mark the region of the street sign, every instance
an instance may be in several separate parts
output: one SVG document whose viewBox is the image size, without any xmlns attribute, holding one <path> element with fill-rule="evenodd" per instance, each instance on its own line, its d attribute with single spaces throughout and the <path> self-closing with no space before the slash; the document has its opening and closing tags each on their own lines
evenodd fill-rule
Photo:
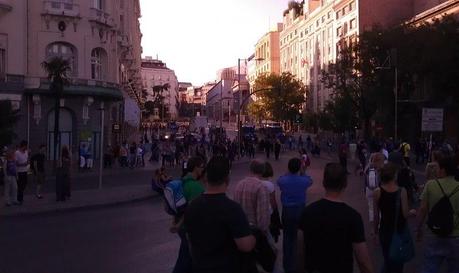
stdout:
<svg viewBox="0 0 459 273">
<path fill-rule="evenodd" d="M 439 132 L 443 131 L 443 118 L 444 112 L 442 108 L 423 108 L 422 111 L 422 131 L 425 132 Z"/>
</svg>

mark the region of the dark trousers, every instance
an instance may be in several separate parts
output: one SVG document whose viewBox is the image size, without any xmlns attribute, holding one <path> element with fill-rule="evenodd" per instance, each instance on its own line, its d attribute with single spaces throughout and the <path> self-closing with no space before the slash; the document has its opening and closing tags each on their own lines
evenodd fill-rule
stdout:
<svg viewBox="0 0 459 273">
<path fill-rule="evenodd" d="M 347 157 L 343 156 L 340 156 L 339 159 L 341 165 L 347 172 Z"/>
<path fill-rule="evenodd" d="M 180 229 L 178 234 L 181 240 L 180 245 L 179 252 L 176 263 L 173 270 L 173 273 L 191 273 L 192 271 L 192 263 L 191 256 L 186 236 L 186 232 L 182 229 Z"/>
<path fill-rule="evenodd" d="M 278 160 L 279 159 L 280 151 L 281 150 L 275 150 L 275 159 Z"/>
<path fill-rule="evenodd" d="M 298 205 L 300 206 L 288 207 L 283 207 L 282 212 L 283 236 L 283 267 L 285 273 L 291 273 L 296 272 L 297 268 L 296 267 L 297 241 L 297 235 L 299 222 L 300 218 L 304 205 Z"/>
<path fill-rule="evenodd" d="M 266 156 L 269 160 L 270 157 L 270 153 L 272 151 L 268 148 L 265 149 L 266 155 Z"/>
<path fill-rule="evenodd" d="M 56 183 L 56 201 L 65 201 L 66 199 L 71 197 L 70 176 L 61 168 L 57 170 Z"/>
<path fill-rule="evenodd" d="M 21 203 L 23 202 L 24 192 L 26 188 L 27 182 L 27 172 L 18 172 L 18 176 L 17 183 L 18 186 L 17 197 L 18 202 Z"/>
</svg>

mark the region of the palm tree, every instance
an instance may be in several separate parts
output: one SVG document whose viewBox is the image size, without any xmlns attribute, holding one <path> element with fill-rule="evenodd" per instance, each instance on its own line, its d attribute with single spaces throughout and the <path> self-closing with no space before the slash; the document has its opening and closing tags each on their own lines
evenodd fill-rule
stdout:
<svg viewBox="0 0 459 273">
<path fill-rule="evenodd" d="M 163 92 L 165 91 L 169 91 L 170 86 L 167 82 L 166 84 L 153 86 L 153 92 L 155 105 L 156 104 L 163 109 L 162 110 L 161 120 L 164 120 L 165 113 L 164 104 L 164 99 Z"/>
<path fill-rule="evenodd" d="M 55 168 L 57 165 L 57 152 L 59 148 L 60 139 L 59 130 L 60 99 L 62 98 L 63 94 L 64 86 L 69 83 L 68 75 L 67 74 L 71 69 L 70 62 L 62 57 L 54 57 L 49 60 L 41 63 L 42 67 L 48 75 L 48 79 L 50 82 L 50 90 L 54 95 L 55 100 L 54 115 L 54 155 L 54 162 Z"/>
</svg>

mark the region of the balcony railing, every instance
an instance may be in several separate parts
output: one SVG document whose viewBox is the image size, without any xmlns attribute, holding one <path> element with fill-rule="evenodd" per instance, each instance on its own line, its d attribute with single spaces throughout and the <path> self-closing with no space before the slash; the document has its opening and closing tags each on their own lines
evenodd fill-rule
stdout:
<svg viewBox="0 0 459 273">
<path fill-rule="evenodd" d="M 0 0 L 0 10 L 7 11 L 11 11 L 12 9 L 12 4 L 11 0 Z"/>
<path fill-rule="evenodd" d="M 96 23 L 101 24 L 107 27 L 114 27 L 115 25 L 114 19 L 110 16 L 110 14 L 102 10 L 100 10 L 96 8 L 92 8 L 91 7 L 90 12 L 89 20 Z"/>
<path fill-rule="evenodd" d="M 80 16 L 80 12 L 79 5 L 77 4 L 61 2 L 53 1 L 44 1 L 44 5 L 43 14 L 55 15 L 59 16 L 78 17 Z"/>
</svg>

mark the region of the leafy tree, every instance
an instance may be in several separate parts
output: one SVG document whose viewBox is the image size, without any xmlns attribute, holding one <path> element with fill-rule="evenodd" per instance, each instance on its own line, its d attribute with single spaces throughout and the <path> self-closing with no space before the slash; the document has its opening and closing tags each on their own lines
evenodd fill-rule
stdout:
<svg viewBox="0 0 459 273">
<path fill-rule="evenodd" d="M 14 132 L 14 126 L 19 118 L 18 114 L 18 110 L 13 110 L 12 106 L 10 101 L 6 100 L 1 100 L 0 103 L 0 147 L 6 146 L 11 144 L 16 136 Z"/>
<path fill-rule="evenodd" d="M 259 123 L 264 119 L 271 119 L 271 117 L 267 116 L 267 114 L 261 101 L 259 100 L 257 100 L 253 102 L 248 106 L 248 111 L 249 115 L 255 118 L 258 123 Z"/>
<path fill-rule="evenodd" d="M 55 104 L 54 111 L 55 115 L 54 120 L 54 161 L 56 167 L 57 159 L 57 152 L 59 148 L 60 140 L 59 127 L 60 105 L 60 100 L 63 96 L 64 86 L 69 83 L 68 75 L 67 74 L 71 69 L 69 61 L 61 57 L 54 57 L 49 60 L 41 63 L 42 67 L 48 75 L 48 79 L 51 82 L 50 86 L 50 90 L 54 95 L 55 100 L 54 103 Z"/>
<path fill-rule="evenodd" d="M 255 83 L 254 90 L 262 90 L 256 94 L 259 99 L 257 102 L 259 109 L 259 111 L 264 113 L 263 117 L 268 117 L 274 120 L 281 121 L 291 121 L 295 119 L 303 105 L 305 101 L 305 96 L 307 91 L 306 87 L 302 82 L 298 80 L 290 73 L 283 73 L 280 75 L 274 74 L 265 74 L 258 77 Z"/>
<path fill-rule="evenodd" d="M 384 66 L 391 69 L 374 71 L 375 82 L 373 86 L 377 92 L 371 94 L 377 102 L 373 119 L 380 123 L 385 124 L 386 133 L 392 133 L 394 121 L 394 69 L 396 65 L 398 72 L 398 129 L 401 135 L 414 137 L 420 131 L 420 122 L 412 122 L 420 120 L 420 107 L 443 107 L 449 114 L 459 118 L 457 108 L 459 104 L 459 83 L 457 79 L 459 75 L 459 36 L 456 32 L 459 28 L 459 21 L 453 17 L 447 16 L 429 23 L 425 23 L 418 25 L 403 25 L 385 29 L 377 27 L 360 35 L 358 47 L 359 51 L 358 56 L 360 60 L 366 60 L 370 65 L 358 67 L 359 72 L 365 74 L 364 68 L 374 69 L 378 66 Z"/>
<path fill-rule="evenodd" d="M 362 42 L 348 45 L 342 42 L 341 50 L 335 63 L 332 63 L 322 71 L 322 76 L 321 80 L 325 87 L 332 90 L 332 100 L 327 103 L 326 108 L 328 113 L 335 118 L 334 129 L 340 132 L 353 130 L 360 120 L 363 124 L 365 137 L 370 137 L 370 128 L 371 120 L 376 111 L 376 106 L 378 99 L 376 84 L 377 78 L 375 72 L 377 64 L 373 55 L 369 54 L 369 50 L 373 45 Z"/>
<path fill-rule="evenodd" d="M 143 106 L 145 109 L 147 115 L 150 116 L 154 114 L 154 109 L 157 108 L 159 113 L 159 119 L 163 119 L 167 116 L 169 111 L 168 107 L 166 107 L 164 99 L 165 99 L 164 92 L 168 92 L 170 85 L 166 83 L 167 84 L 161 85 L 157 85 L 152 87 L 153 95 L 153 99 L 151 100 L 146 101 Z M 143 92 L 143 98 L 147 98 L 147 91 Z"/>
</svg>

